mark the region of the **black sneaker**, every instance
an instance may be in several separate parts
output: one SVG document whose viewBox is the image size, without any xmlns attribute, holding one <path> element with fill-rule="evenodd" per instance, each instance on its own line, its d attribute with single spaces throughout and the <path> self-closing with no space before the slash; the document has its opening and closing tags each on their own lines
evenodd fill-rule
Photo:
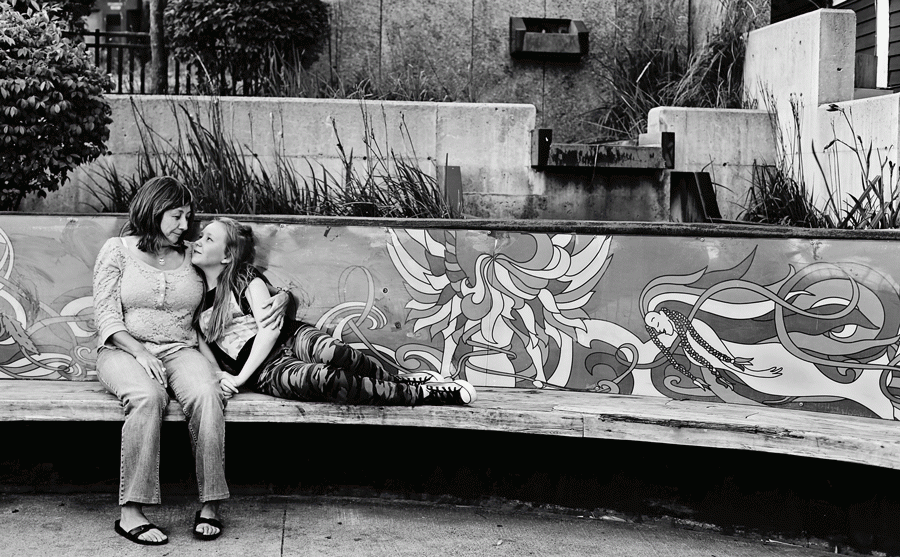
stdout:
<svg viewBox="0 0 900 557">
<path fill-rule="evenodd" d="M 476 400 L 477 396 L 474 386 L 464 380 L 456 380 L 452 381 L 435 383 L 426 383 L 421 386 L 425 395 L 421 403 L 432 405 L 443 405 L 447 404 L 456 405 L 466 405 L 470 404 Z"/>
<path fill-rule="evenodd" d="M 444 378 L 438 372 L 432 371 L 417 371 L 415 372 L 403 372 L 393 376 L 392 380 L 398 383 L 401 383 L 409 385 L 420 385 L 435 382 L 443 382 Z"/>
</svg>

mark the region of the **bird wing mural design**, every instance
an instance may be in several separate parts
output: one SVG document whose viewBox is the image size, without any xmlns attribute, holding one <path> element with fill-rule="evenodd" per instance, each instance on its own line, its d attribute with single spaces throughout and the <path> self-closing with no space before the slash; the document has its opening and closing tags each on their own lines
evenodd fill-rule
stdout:
<svg viewBox="0 0 900 557">
<path fill-rule="evenodd" d="M 528 379 L 535 385 L 565 386 L 572 366 L 572 346 L 589 317 L 584 308 L 596 293 L 596 289 L 611 261 L 610 238 L 606 236 L 579 237 L 569 234 L 519 234 L 511 241 L 507 235 L 496 239 L 492 251 L 470 254 L 464 262 L 457 252 L 457 230 L 392 230 L 387 250 L 394 265 L 403 278 L 410 297 L 408 320 L 414 323 L 414 331 L 426 330 L 431 339 L 441 338 L 443 342 L 439 371 L 446 376 L 461 374 L 481 384 L 514 386 L 517 381 Z M 514 364 L 516 346 L 528 353 L 527 362 Z M 507 252 L 512 241 L 528 245 L 514 254 Z M 553 370 L 545 369 L 550 360 L 557 362 Z"/>
</svg>

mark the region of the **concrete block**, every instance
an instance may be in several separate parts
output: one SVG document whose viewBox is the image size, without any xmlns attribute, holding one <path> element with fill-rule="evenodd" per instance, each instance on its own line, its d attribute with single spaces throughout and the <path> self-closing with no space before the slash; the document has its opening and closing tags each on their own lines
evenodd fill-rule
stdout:
<svg viewBox="0 0 900 557">
<path fill-rule="evenodd" d="M 855 29 L 855 13 L 848 10 L 832 10 L 822 9 L 752 31 L 748 38 L 746 60 L 744 68 L 744 81 L 752 98 L 765 103 L 764 95 L 767 90 L 779 99 L 786 99 L 792 94 L 802 96 L 811 108 L 827 102 L 837 102 L 851 99 L 853 94 L 855 59 L 854 47 Z"/>
<path fill-rule="evenodd" d="M 464 215 L 474 218 L 507 219 L 534 219 L 541 218 L 546 212 L 548 205 L 548 199 L 542 195 L 521 195 L 499 194 L 476 192 L 463 192 Z"/>
<path fill-rule="evenodd" d="M 855 12 L 848 10 L 819 10 L 820 16 L 820 31 L 818 77 L 816 102 L 820 104 L 843 101 L 852 99 L 855 77 L 855 37 L 856 29 Z"/>
<path fill-rule="evenodd" d="M 661 176 L 662 172 L 640 173 L 605 173 L 586 179 L 581 177 L 556 174 L 551 176 L 546 195 L 547 207 L 542 218 L 549 219 L 652 222 L 669 220 L 669 192 Z"/>
<path fill-rule="evenodd" d="M 648 118 L 648 133 L 675 132 L 675 170 L 692 172 L 701 171 L 709 172 L 713 183 L 717 185 L 716 192 L 719 209 L 724 219 L 735 219 L 744 207 L 748 190 L 752 184 L 754 164 L 773 164 L 777 162 L 778 153 L 770 115 L 764 110 L 711 109 L 671 107 L 659 107 L 650 111 Z"/>
<path fill-rule="evenodd" d="M 817 138 L 813 145 L 825 171 L 825 176 L 816 176 L 821 182 L 816 192 L 823 203 L 827 196 L 825 185 L 844 199 L 850 194 L 859 196 L 868 182 L 881 176 L 887 192 L 892 192 L 900 177 L 892 166 L 897 164 L 900 141 L 900 95 L 893 94 L 819 107 Z M 805 148 L 803 156 L 812 160 L 811 148 Z M 872 150 L 868 166 L 864 163 L 868 149 Z"/>
<path fill-rule="evenodd" d="M 669 220 L 669 195 L 668 182 L 662 179 L 661 173 L 605 173 L 594 177 L 565 174 L 547 174 L 546 179 L 546 193 L 542 195 L 534 194 L 507 194 L 468 192 L 464 193 L 465 213 L 474 217 L 500 219 L 546 219 L 654 222 Z"/>
<path fill-rule="evenodd" d="M 798 149 L 796 136 L 800 135 L 799 143 L 804 151 L 812 143 L 821 146 L 828 142 L 820 136 L 820 105 L 851 100 L 854 94 L 855 48 L 855 13 L 849 10 L 822 9 L 750 32 L 748 39 L 744 76 L 749 98 L 758 102 L 760 108 L 766 108 L 776 113 L 786 153 L 795 155 Z M 825 185 L 815 159 L 808 153 L 795 159 L 809 187 L 817 197 L 823 197 Z"/>
<path fill-rule="evenodd" d="M 364 141 L 368 133 L 374 135 L 374 142 L 387 154 L 391 148 L 403 154 L 410 150 L 410 144 L 420 153 L 433 153 L 435 148 L 435 119 L 436 111 L 434 103 L 375 102 L 362 104 L 358 101 L 298 99 L 278 99 L 254 109 L 247 117 L 249 121 L 257 114 L 264 116 L 273 112 L 278 115 L 283 123 L 284 146 L 287 153 L 293 156 L 336 156 L 338 139 L 348 154 L 353 150 L 354 156 L 364 156 L 366 149 Z"/>
<path fill-rule="evenodd" d="M 437 128 L 436 151 L 438 164 L 442 165 L 449 154 L 449 164 L 461 167 L 464 192 L 490 192 L 506 194 L 527 194 L 536 193 L 530 179 L 530 130 L 534 128 L 536 111 L 532 105 L 516 105 L 440 103 L 437 107 Z"/>
</svg>

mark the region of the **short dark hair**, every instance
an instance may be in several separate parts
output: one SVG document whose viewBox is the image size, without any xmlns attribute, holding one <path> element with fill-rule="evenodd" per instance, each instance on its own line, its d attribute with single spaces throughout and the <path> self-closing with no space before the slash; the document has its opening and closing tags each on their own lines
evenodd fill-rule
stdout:
<svg viewBox="0 0 900 557">
<path fill-rule="evenodd" d="M 160 227 L 163 214 L 169 210 L 187 205 L 190 206 L 190 215 L 188 219 L 189 230 L 193 225 L 194 213 L 194 200 L 191 191 L 177 180 L 169 176 L 160 176 L 147 180 L 132 200 L 129 207 L 129 220 L 124 229 L 124 233 L 138 236 L 138 249 L 145 252 L 157 252 L 162 245 L 164 237 Z M 175 247 L 179 251 L 185 249 L 183 236 Z"/>
</svg>

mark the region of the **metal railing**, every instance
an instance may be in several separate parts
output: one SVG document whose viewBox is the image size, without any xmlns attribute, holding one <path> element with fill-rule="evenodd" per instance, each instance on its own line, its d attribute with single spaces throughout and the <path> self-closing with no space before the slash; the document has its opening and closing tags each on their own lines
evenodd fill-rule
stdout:
<svg viewBox="0 0 900 557">
<path fill-rule="evenodd" d="M 113 93 L 128 94 L 150 94 L 152 77 L 150 69 L 151 55 L 149 33 L 125 32 L 103 32 L 97 30 L 78 32 L 64 32 L 65 37 L 83 41 L 96 66 L 103 69 L 113 78 Z M 197 83 L 197 64 L 191 63 L 185 64 L 170 55 L 168 77 L 168 93 L 176 95 L 200 92 Z"/>
</svg>

